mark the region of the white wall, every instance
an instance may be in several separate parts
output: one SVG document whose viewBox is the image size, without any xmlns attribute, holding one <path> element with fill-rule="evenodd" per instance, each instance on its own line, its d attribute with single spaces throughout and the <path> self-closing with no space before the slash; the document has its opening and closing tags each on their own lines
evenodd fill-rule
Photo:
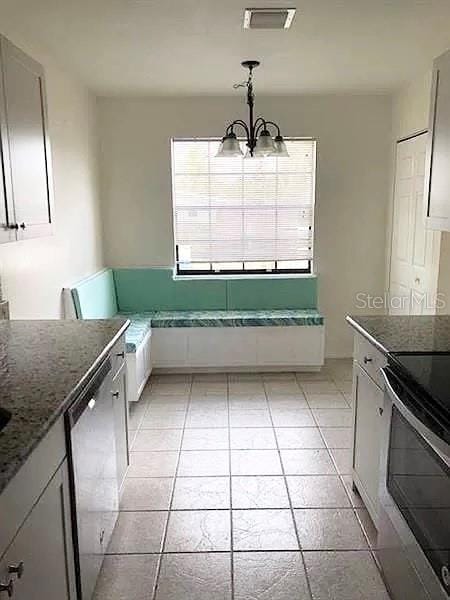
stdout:
<svg viewBox="0 0 450 600">
<path fill-rule="evenodd" d="M 393 97 L 393 113 L 392 126 L 393 136 L 395 141 L 401 138 L 406 137 L 414 133 L 427 129 L 429 112 L 431 88 L 431 72 L 430 70 L 396 92 Z"/>
<path fill-rule="evenodd" d="M 85 88 L 69 75 L 39 46 L 32 41 L 29 36 L 18 32 L 15 26 L 4 18 L 0 11 L 1 32 L 35 59 L 43 64 L 45 69 L 48 101 L 49 126 L 52 148 L 55 200 L 53 209 L 54 235 L 50 237 L 0 245 L 0 271 L 4 292 L 9 300 L 12 318 L 58 318 L 62 316 L 61 297 L 61 288 L 99 269 L 103 265 L 97 178 L 97 167 L 95 123 L 95 100 Z"/>
<path fill-rule="evenodd" d="M 345 322 L 345 313 L 355 313 L 355 293 L 383 294 L 384 279 L 386 206 L 389 186 L 391 99 L 383 95 L 362 96 L 275 97 L 257 98 L 257 110 L 280 123 L 286 136 L 312 136 L 318 138 L 318 162 L 315 254 L 319 282 L 320 309 L 326 317 L 327 356 L 350 356 L 352 352 L 351 334 Z M 104 98 L 98 100 L 98 114 L 101 149 L 100 159 L 106 265 L 114 266 L 173 266 L 173 244 L 170 166 L 170 137 L 220 136 L 228 119 L 246 116 L 246 107 L 242 97 L 167 98 L 147 98 L 134 99 Z"/>
</svg>

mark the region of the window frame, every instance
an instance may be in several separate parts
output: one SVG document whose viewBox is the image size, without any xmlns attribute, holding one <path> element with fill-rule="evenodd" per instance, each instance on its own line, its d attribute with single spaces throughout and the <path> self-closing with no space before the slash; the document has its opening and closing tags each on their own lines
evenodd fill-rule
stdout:
<svg viewBox="0 0 450 600">
<path fill-rule="evenodd" d="M 172 213 L 172 233 L 174 245 L 174 256 L 175 260 L 174 275 L 178 278 L 218 277 L 222 278 L 228 275 L 242 277 L 260 275 L 266 276 L 281 275 L 285 275 L 314 276 L 314 257 L 315 223 L 316 187 L 317 163 L 317 138 L 305 136 L 301 137 L 284 137 L 285 141 L 314 141 L 312 200 L 312 221 L 310 227 L 312 231 L 312 242 L 311 247 L 313 259 L 308 260 L 308 268 L 302 269 L 282 269 L 277 268 L 277 263 L 282 261 L 263 261 L 266 262 L 275 262 L 275 268 L 270 270 L 264 269 L 244 269 L 245 261 L 242 261 L 243 269 L 213 269 L 213 262 L 209 262 L 209 270 L 195 269 L 180 269 L 180 264 L 178 261 L 178 246 L 175 235 L 175 194 L 174 173 L 173 169 L 174 161 L 174 144 L 177 142 L 202 142 L 221 141 L 220 137 L 172 137 L 170 145 L 171 147 L 171 160 L 170 169 L 171 179 Z M 245 142 L 245 138 L 238 137 L 238 142 Z"/>
</svg>

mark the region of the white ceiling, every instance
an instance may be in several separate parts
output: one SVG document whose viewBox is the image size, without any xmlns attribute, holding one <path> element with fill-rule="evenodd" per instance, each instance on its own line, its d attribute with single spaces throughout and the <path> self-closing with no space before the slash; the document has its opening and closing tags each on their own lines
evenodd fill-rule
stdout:
<svg viewBox="0 0 450 600">
<path fill-rule="evenodd" d="M 279 0 L 131 0 L 0 0 L 0 30 L 2 15 L 19 22 L 63 62 L 77 72 L 90 87 L 100 94 L 233 94 L 232 84 L 245 76 L 239 65 L 244 58 L 260 59 L 264 65 L 256 74 L 257 93 L 277 94 L 356 91 L 389 91 L 429 68 L 432 58 L 450 46 L 450 0 Z M 254 31 L 242 29 L 243 9 L 247 6 L 298 6 L 297 16 L 290 31 Z"/>
</svg>

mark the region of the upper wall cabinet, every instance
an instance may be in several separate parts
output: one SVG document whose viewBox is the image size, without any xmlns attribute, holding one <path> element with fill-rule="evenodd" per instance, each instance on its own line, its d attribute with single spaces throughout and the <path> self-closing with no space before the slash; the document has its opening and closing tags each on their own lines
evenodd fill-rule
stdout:
<svg viewBox="0 0 450 600">
<path fill-rule="evenodd" d="M 44 74 L 42 66 L 12 44 L 6 38 L 0 37 L 0 124 L 2 163 L 2 184 L 0 192 L 0 242 L 11 241 L 43 236 L 51 233 L 52 180 L 51 169 L 51 157 L 48 133 Z"/>
<path fill-rule="evenodd" d="M 426 184 L 426 196 L 428 200 L 426 208 L 427 226 L 432 229 L 450 231 L 450 50 L 434 60 L 430 109 L 429 136 L 427 153 Z"/>
</svg>

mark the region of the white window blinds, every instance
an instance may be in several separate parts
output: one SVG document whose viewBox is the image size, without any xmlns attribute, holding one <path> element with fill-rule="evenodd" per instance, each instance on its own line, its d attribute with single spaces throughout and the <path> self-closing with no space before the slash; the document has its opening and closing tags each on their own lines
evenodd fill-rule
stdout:
<svg viewBox="0 0 450 600">
<path fill-rule="evenodd" d="M 197 267 L 201 270 L 219 264 L 230 269 L 239 264 L 262 265 L 270 264 L 270 270 L 275 269 L 278 262 L 291 265 L 310 263 L 312 255 L 315 175 L 315 140 L 285 140 L 290 157 L 276 158 L 215 158 L 220 140 L 174 140 L 172 150 L 172 165 L 175 243 L 178 266 L 193 270 Z M 243 152 L 246 145 L 242 142 Z"/>
</svg>

